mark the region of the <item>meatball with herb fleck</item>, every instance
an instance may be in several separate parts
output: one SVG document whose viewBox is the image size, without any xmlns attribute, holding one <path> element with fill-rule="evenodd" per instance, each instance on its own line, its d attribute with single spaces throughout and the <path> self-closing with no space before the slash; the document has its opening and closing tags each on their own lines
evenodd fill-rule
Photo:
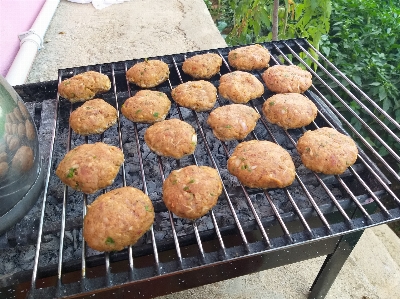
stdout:
<svg viewBox="0 0 400 299">
<path fill-rule="evenodd" d="M 241 71 L 235 71 L 230 73 L 224 74 L 220 79 L 220 84 L 218 88 L 218 91 L 222 97 L 230 100 L 235 103 L 240 104 L 244 104 L 263 95 L 264 91 L 264 87 L 262 83 L 253 75 L 249 73 Z"/>
<path fill-rule="evenodd" d="M 218 54 L 212 53 L 205 53 L 207 54 L 196 55 L 187 59 L 183 62 L 182 67 L 183 72 L 187 74 L 196 79 L 209 79 L 220 71 L 220 68 L 222 64 L 222 58 Z"/>
<path fill-rule="evenodd" d="M 176 170 L 172 171 L 163 184 L 163 201 L 169 210 L 179 217 L 189 219 L 195 219 L 204 215 L 217 203 L 219 195 L 222 193 L 222 183 L 217 171 L 213 168 L 205 166 L 200 166 L 192 165 Z"/>
<path fill-rule="evenodd" d="M 347 168 L 355 163 L 358 153 L 357 147 L 354 141 L 350 137 L 343 134 L 332 128 L 325 127 L 312 131 L 307 131 L 304 135 L 300 137 L 297 143 L 297 150 L 299 153 L 302 161 L 305 166 L 313 171 L 328 174 L 334 174 L 338 175 L 343 173 Z"/>
<path fill-rule="evenodd" d="M 254 109 L 248 106 L 241 104 L 230 104 L 214 109 L 210 114 L 207 120 L 207 122 L 212 129 L 214 134 L 218 139 L 223 141 L 236 140 L 241 140 L 245 138 L 255 127 L 258 120 L 260 116 Z"/>
<path fill-rule="evenodd" d="M 74 132 L 84 136 L 92 134 L 98 134 L 102 133 L 109 128 L 114 125 L 117 121 L 117 110 L 113 106 L 101 99 L 94 99 L 86 102 L 71 113 L 69 120 L 70 125 Z"/>
<path fill-rule="evenodd" d="M 171 95 L 175 102 L 184 107 L 194 110 L 198 112 L 210 110 L 214 107 L 217 97 L 217 90 L 215 86 L 209 82 L 202 80 L 197 81 L 189 81 L 181 84 L 176 87 L 171 91 Z"/>
<path fill-rule="evenodd" d="M 260 188 L 264 189 L 273 188 L 282 188 L 291 185 L 295 178 L 295 166 L 289 153 L 282 147 L 274 143 L 266 141 L 253 140 L 240 143 L 235 149 L 228 161 L 227 167 L 229 172 L 233 175 L 237 177 L 240 182 L 244 185 L 251 188 Z"/>
<path fill-rule="evenodd" d="M 94 98 L 96 94 L 102 93 L 110 90 L 111 86 L 111 82 L 108 77 L 109 76 L 93 71 L 89 71 L 74 76 L 68 79 L 62 81 L 58 86 L 58 91 L 60 95 L 64 98 L 68 99 L 71 103 L 80 102 L 86 101 Z"/>
<path fill-rule="evenodd" d="M 124 160 L 124 156 L 122 152 L 119 148 L 100 142 L 92 144 L 84 144 L 76 147 L 67 153 L 58 166 L 56 170 L 56 174 L 64 184 L 65 184 L 76 190 L 79 190 L 87 194 L 91 194 L 112 184 Z"/>
<path fill-rule="evenodd" d="M 197 143 L 197 135 L 193 127 L 189 124 L 178 119 L 169 119 L 154 124 L 147 129 L 144 135 L 144 139 L 148 147 L 158 155 L 180 159 L 186 156 L 194 153 Z"/>
<path fill-rule="evenodd" d="M 270 59 L 270 54 L 268 50 L 262 46 L 258 44 L 254 45 L 251 45 L 234 49 L 229 52 L 228 57 L 229 64 L 238 70 L 250 71 L 253 70 L 262 69 L 268 67 Z"/>
<path fill-rule="evenodd" d="M 143 88 L 149 88 L 154 87 L 162 83 L 168 79 L 170 73 L 168 65 L 164 62 L 160 60 L 146 60 L 143 62 L 141 62 L 134 65 L 126 72 L 126 76 L 129 82 L 133 83 Z"/>
<path fill-rule="evenodd" d="M 134 244 L 149 230 L 153 223 L 155 215 L 153 206 L 149 197 L 140 190 L 132 187 L 124 187 L 115 189 L 98 197 L 92 204 L 88 205 L 83 225 L 83 235 L 89 247 L 98 251 L 118 251 L 130 245 Z"/>
<path fill-rule="evenodd" d="M 131 121 L 139 123 L 153 123 L 158 122 L 164 120 L 169 111 L 171 107 L 171 102 L 168 98 L 166 94 L 158 91 L 146 90 L 139 90 L 134 96 L 127 99 L 122 106 L 121 109 L 122 114 Z"/>
<path fill-rule="evenodd" d="M 262 77 L 268 89 L 273 92 L 278 93 L 302 93 L 308 89 L 312 84 L 312 77 L 311 73 L 307 71 L 302 69 L 298 66 L 294 65 L 274 65 L 266 70 L 262 75 Z"/>
<path fill-rule="evenodd" d="M 301 94 L 295 93 L 287 93 L 283 94 L 276 94 L 269 98 L 263 105 L 262 110 L 267 120 L 271 123 L 276 124 L 286 129 L 290 129 L 299 128 L 308 125 L 316 118 L 318 110 L 314 103 L 309 99 Z"/>
</svg>

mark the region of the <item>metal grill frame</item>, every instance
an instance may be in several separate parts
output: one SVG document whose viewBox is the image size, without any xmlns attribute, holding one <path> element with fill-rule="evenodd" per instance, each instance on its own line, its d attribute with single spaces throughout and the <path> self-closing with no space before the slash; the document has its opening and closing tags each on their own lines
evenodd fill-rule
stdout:
<svg viewBox="0 0 400 299">
<path fill-rule="evenodd" d="M 169 218 L 173 235 L 174 247 L 159 248 L 152 227 L 148 233 L 151 241 L 152 253 L 146 256 L 151 260 L 146 268 L 136 267 L 135 262 L 143 257 L 131 245 L 125 255 L 107 253 L 97 259 L 86 259 L 86 247 L 82 246 L 81 270 L 76 270 L 76 264 L 69 266 L 63 262 L 65 227 L 65 215 L 68 198 L 68 188 L 64 187 L 63 208 L 61 218 L 59 257 L 56 273 L 54 268 L 39 267 L 39 260 L 49 179 L 53 174 L 52 158 L 58 119 L 55 119 L 40 222 L 36 252 L 30 287 L 29 297 L 34 298 L 60 297 L 83 298 L 91 294 L 106 296 L 125 295 L 132 292 L 148 298 L 182 290 L 324 255 L 328 256 L 311 289 L 310 298 L 324 297 L 351 251 L 366 228 L 400 219 L 400 201 L 391 186 L 390 180 L 400 181 L 400 176 L 374 149 L 324 96 L 328 92 L 336 97 L 350 112 L 354 112 L 348 104 L 304 62 L 305 57 L 312 60 L 331 79 L 355 101 L 400 144 L 400 139 L 364 104 L 365 100 L 376 109 L 399 131 L 400 126 L 319 52 L 304 39 L 294 39 L 285 41 L 262 43 L 271 53 L 271 64 L 301 64 L 313 74 L 313 82 L 318 81 L 326 88 L 322 91 L 314 85 L 304 94 L 314 101 L 316 96 L 324 103 L 317 102 L 319 117 L 329 126 L 346 133 L 343 127 L 337 125 L 330 114 L 325 113 L 326 107 L 353 133 L 358 137 L 357 141 L 363 144 L 369 155 L 360 150 L 358 160 L 381 186 L 382 192 L 373 192 L 353 167 L 349 168 L 351 174 L 365 189 L 366 194 L 371 197 L 371 203 L 365 204 L 362 199 L 353 194 L 351 189 L 339 175 L 334 177 L 351 199 L 347 205 L 337 201 L 318 173 L 313 175 L 325 190 L 333 205 L 326 210 L 317 205 L 297 172 L 296 179 L 313 207 L 305 212 L 299 208 L 287 188 L 283 189 L 294 210 L 291 216 L 280 214 L 267 190 L 262 192 L 274 211 L 273 219 L 261 219 L 248 194 L 249 189 L 242 186 L 243 197 L 255 218 L 251 226 L 243 225 L 237 217 L 235 210 L 225 186 L 220 200 L 225 200 L 234 217 L 235 227 L 226 231 L 219 228 L 212 210 L 209 215 L 214 225 L 214 233 L 201 234 L 193 221 L 195 244 L 186 244 L 184 238 L 177 237 L 173 216 L 169 211 Z M 88 70 L 97 70 L 110 76 L 112 83 L 112 91 L 118 112 L 121 94 L 116 74 L 124 72 L 135 63 L 144 59 L 138 59 L 122 62 L 60 70 L 58 84 L 67 77 Z M 177 56 L 187 57 L 206 52 L 218 53 L 223 59 L 224 66 L 231 72 L 227 59 L 228 51 L 236 47 L 225 48 L 176 54 L 153 58 L 167 61 L 178 76 L 180 82 L 184 82 Z M 143 186 L 143 191 L 147 194 L 146 178 L 137 127 L 134 123 L 134 128 Z M 198 137 L 203 138 L 212 166 L 218 170 L 196 112 L 192 112 L 197 124 Z M 365 120 L 359 119 L 361 123 L 388 151 L 393 158 L 400 163 L 400 158 L 367 124 Z M 263 115 L 260 119 L 273 142 L 277 142 Z M 160 175 L 163 181 L 165 177 L 162 159 L 158 157 Z M 160 255 L 170 254 L 174 257 L 168 262 L 160 262 Z M 123 149 L 120 120 L 118 116 L 119 147 Z M 325 63 L 339 75 L 337 80 L 320 62 Z M 87 197 L 83 194 L 82 218 L 86 214 Z M 72 283 L 65 282 L 70 274 L 79 277 Z M 93 278 L 88 277 L 88 271 L 103 271 Z M 128 97 L 132 95 L 131 84 L 125 82 Z M 125 163 L 122 167 L 123 186 L 126 186 Z M 391 206 L 382 201 L 383 193 L 390 198 Z M 295 147 L 296 141 L 286 130 L 286 135 Z M 60 100 L 58 93 L 55 115 L 59 113 Z M 68 137 L 67 152 L 71 145 L 71 128 Z M 230 150 L 222 142 L 227 158 Z M 343 80 L 356 91 L 351 91 L 343 84 Z M 311 55 L 310 49 L 318 55 L 318 61 Z M 372 160 L 382 163 L 382 171 Z M 311 129 L 318 128 L 318 123 L 312 122 Z M 178 106 L 179 118 L 184 119 Z M 168 81 L 170 89 L 176 86 Z M 193 165 L 198 163 L 193 155 Z M 253 132 L 252 139 L 259 138 Z M 260 78 L 261 72 L 254 72 Z M 353 93 L 359 93 L 361 100 Z M 156 283 L 164 287 L 155 287 Z M 257 107 L 250 103 L 257 111 Z"/>
</svg>

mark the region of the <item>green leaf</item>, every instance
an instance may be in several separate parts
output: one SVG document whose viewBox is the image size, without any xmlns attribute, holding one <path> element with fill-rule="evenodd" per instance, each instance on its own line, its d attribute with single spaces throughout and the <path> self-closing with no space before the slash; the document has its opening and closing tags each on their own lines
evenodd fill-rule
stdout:
<svg viewBox="0 0 400 299">
<path fill-rule="evenodd" d="M 387 98 L 387 94 L 385 88 L 382 86 L 380 86 L 379 89 L 379 97 L 380 101 L 381 101 Z"/>
<path fill-rule="evenodd" d="M 386 97 L 383 101 L 382 109 L 385 111 L 388 111 L 392 105 L 391 106 L 391 101 L 387 98 Z"/>
<path fill-rule="evenodd" d="M 363 85 L 362 84 L 361 78 L 358 76 L 355 75 L 352 77 L 354 82 L 359 86 Z"/>
</svg>

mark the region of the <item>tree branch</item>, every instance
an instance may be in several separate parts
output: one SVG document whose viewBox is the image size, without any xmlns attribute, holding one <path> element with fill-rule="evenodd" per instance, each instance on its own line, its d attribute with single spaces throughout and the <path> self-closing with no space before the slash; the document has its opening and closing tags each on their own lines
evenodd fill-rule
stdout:
<svg viewBox="0 0 400 299">
<path fill-rule="evenodd" d="M 273 10 L 272 27 L 272 40 L 274 41 L 278 40 L 278 16 L 279 4 L 279 0 L 274 0 Z"/>
</svg>

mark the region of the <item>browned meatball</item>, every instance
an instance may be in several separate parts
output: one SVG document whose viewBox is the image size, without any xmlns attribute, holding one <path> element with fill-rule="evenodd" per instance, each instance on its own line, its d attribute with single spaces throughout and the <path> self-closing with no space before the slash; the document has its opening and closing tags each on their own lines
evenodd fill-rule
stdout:
<svg viewBox="0 0 400 299">
<path fill-rule="evenodd" d="M 13 113 L 15 117 L 18 121 L 19 122 L 24 122 L 24 119 L 21 112 L 18 107 L 15 107 L 13 111 Z"/>
<path fill-rule="evenodd" d="M 262 75 L 262 77 L 268 89 L 273 92 L 280 93 L 301 93 L 307 90 L 312 84 L 312 75 L 308 72 L 295 65 L 285 66 L 287 65 L 274 65 L 266 70 Z"/>
<path fill-rule="evenodd" d="M 146 90 L 139 90 L 134 96 L 127 99 L 122 106 L 121 111 L 124 116 L 130 120 L 134 122 L 143 123 L 152 123 L 164 120 L 169 111 L 171 107 L 171 102 L 168 98 L 166 94 L 158 91 Z"/>
<path fill-rule="evenodd" d="M 218 139 L 223 141 L 236 140 L 242 140 L 255 128 L 257 121 L 261 116 L 252 108 L 248 106 L 240 104 L 230 104 L 232 105 L 227 105 L 217 108 L 211 112 L 207 120 L 207 122 L 212 129 L 214 134 Z"/>
<path fill-rule="evenodd" d="M 170 73 L 168 65 L 162 61 L 158 60 L 146 60 L 146 61 L 138 63 L 134 65 L 126 72 L 126 76 L 129 82 L 131 82 L 143 88 L 149 88 L 154 87 L 162 83 L 168 79 Z"/>
<path fill-rule="evenodd" d="M 317 108 L 313 102 L 301 94 L 295 93 L 288 93 L 284 94 L 276 94 L 269 98 L 263 105 L 262 110 L 267 120 L 272 123 L 280 126 L 286 129 L 303 127 L 311 123 L 317 117 Z"/>
<path fill-rule="evenodd" d="M 326 174 L 341 174 L 350 166 L 354 164 L 357 158 L 358 150 L 354 141 L 348 136 L 343 134 L 332 128 L 324 127 L 313 131 L 308 131 L 297 141 L 297 148 L 304 166 L 316 172 L 320 172 Z"/>
<path fill-rule="evenodd" d="M 208 79 L 218 73 L 222 64 L 222 58 L 218 54 L 212 53 L 205 53 L 207 54 L 196 55 L 187 59 L 183 62 L 182 67 L 183 72 L 187 74 L 196 79 Z"/>
<path fill-rule="evenodd" d="M 158 155 L 170 157 L 177 159 L 180 159 L 194 152 L 197 144 L 197 136 L 193 127 L 189 124 L 178 119 L 169 119 L 154 124 L 147 129 L 144 136 L 145 141 L 148 147 Z"/>
<path fill-rule="evenodd" d="M 270 54 L 268 50 L 262 46 L 258 44 L 253 45 L 237 48 L 230 51 L 228 55 L 228 60 L 230 65 L 239 70 L 249 71 L 251 70 L 262 69 L 267 67 L 270 60 Z"/>
<path fill-rule="evenodd" d="M 18 101 L 18 104 L 17 102 L 20 111 L 22 115 L 25 119 L 29 119 L 30 117 L 30 115 L 25 105 L 22 101 Z"/>
<path fill-rule="evenodd" d="M 229 172 L 238 178 L 239 181 L 244 185 L 251 188 L 260 188 L 264 189 L 269 188 L 282 188 L 291 185 L 295 178 L 295 167 L 290 155 L 287 151 L 277 144 L 267 141 L 261 141 L 254 140 L 240 143 L 235 149 L 228 161 L 227 167 Z"/>
<path fill-rule="evenodd" d="M 98 134 L 102 133 L 109 128 L 114 125 L 117 121 L 117 110 L 111 105 L 101 99 L 94 99 L 86 102 L 71 113 L 69 120 L 70 125 L 74 132 L 84 136 L 92 134 Z"/>
<path fill-rule="evenodd" d="M 9 167 L 7 162 L 0 162 L 0 179 L 4 178 L 8 172 Z"/>
<path fill-rule="evenodd" d="M 58 166 L 56 170 L 56 174 L 64 184 L 88 194 L 93 193 L 112 184 L 124 160 L 123 152 L 115 146 L 111 146 L 101 142 L 92 144 L 84 144 L 77 147 L 68 152 Z"/>
<path fill-rule="evenodd" d="M 204 215 L 217 203 L 219 195 L 222 193 L 222 184 L 217 171 L 211 167 L 191 165 L 178 170 L 172 171 L 163 184 L 163 200 L 168 209 L 176 215 L 183 218 L 192 219 L 198 218 Z"/>
<path fill-rule="evenodd" d="M 89 71 L 74 76 L 61 82 L 58 86 L 58 91 L 61 96 L 67 99 L 72 103 L 77 102 L 81 102 L 92 99 L 94 98 L 96 94 L 105 92 L 111 89 L 111 82 L 107 76 L 103 74 L 93 71 Z"/>
<path fill-rule="evenodd" d="M 223 97 L 230 100 L 235 103 L 240 104 L 244 104 L 248 102 L 253 99 L 260 97 L 264 92 L 264 87 L 262 83 L 253 75 L 249 73 L 240 71 L 235 71 L 221 76 L 218 91 L 221 95 Z"/>
<path fill-rule="evenodd" d="M 34 126 L 28 118 L 25 122 L 26 135 L 28 139 L 29 140 L 31 141 L 35 139 L 36 135 L 36 130 Z"/>
<path fill-rule="evenodd" d="M 153 206 L 149 197 L 141 191 L 132 187 L 122 187 L 111 191 L 100 196 L 91 204 L 87 208 L 87 214 L 85 215 L 83 227 L 83 235 L 89 247 L 99 251 L 118 251 L 127 246 L 135 244 L 150 228 L 154 221 L 155 214 Z"/>
<path fill-rule="evenodd" d="M 26 131 L 25 124 L 23 123 L 19 123 L 18 126 L 18 131 L 17 129 L 18 135 L 21 139 L 22 138 L 26 135 Z"/>
<path fill-rule="evenodd" d="M 11 165 L 12 169 L 18 173 L 24 173 L 28 171 L 32 168 L 34 160 L 34 156 L 33 151 L 30 147 L 26 146 L 21 146 L 17 151 L 13 157 Z"/>
<path fill-rule="evenodd" d="M 214 107 L 216 100 L 217 90 L 214 85 L 207 81 L 201 80 L 197 81 L 190 81 L 179 85 L 171 91 L 172 98 L 180 105 L 187 108 L 192 109 L 199 112 L 204 111 L 210 110 Z"/>
</svg>

